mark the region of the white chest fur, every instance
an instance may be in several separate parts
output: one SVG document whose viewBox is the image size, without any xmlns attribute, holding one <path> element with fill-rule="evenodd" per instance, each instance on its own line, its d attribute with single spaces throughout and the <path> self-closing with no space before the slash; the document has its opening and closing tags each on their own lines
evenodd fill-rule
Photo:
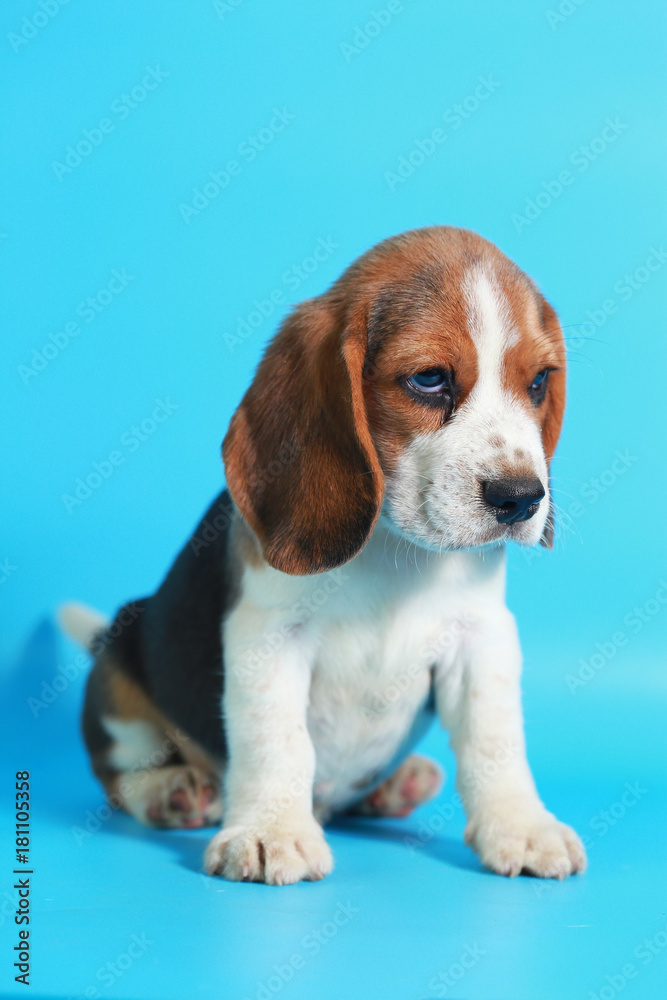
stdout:
<svg viewBox="0 0 667 1000">
<path fill-rule="evenodd" d="M 394 535 L 381 522 L 363 552 L 340 569 L 310 577 L 291 577 L 268 568 L 244 570 L 241 599 L 225 624 L 225 667 L 245 674 L 245 683 L 260 685 L 265 674 L 279 668 L 280 659 L 301 657 L 308 668 L 310 693 L 306 724 L 315 750 L 315 797 L 325 809 L 340 809 L 362 796 L 389 764 L 408 751 L 430 720 L 428 703 L 433 666 L 451 671 L 454 678 L 475 632 L 475 624 L 495 607 L 504 607 L 504 554 L 502 550 L 436 553 L 415 548 Z"/>
</svg>

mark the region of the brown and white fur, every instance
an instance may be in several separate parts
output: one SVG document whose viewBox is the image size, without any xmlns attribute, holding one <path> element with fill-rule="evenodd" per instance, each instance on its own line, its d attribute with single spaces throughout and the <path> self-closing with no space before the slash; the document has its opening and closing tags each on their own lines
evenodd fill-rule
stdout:
<svg viewBox="0 0 667 1000">
<path fill-rule="evenodd" d="M 402 815 L 437 792 L 441 777 L 436 764 L 408 754 L 435 714 L 448 731 L 457 760 L 457 782 L 468 817 L 466 839 L 494 872 L 561 878 L 585 868 L 585 853 L 577 835 L 548 812 L 538 796 L 525 754 L 520 693 L 521 653 L 514 620 L 505 604 L 505 543 L 551 544 L 549 465 L 559 436 L 565 400 L 565 350 L 557 316 L 532 282 L 493 245 L 469 231 L 437 226 L 388 239 L 355 262 L 326 293 L 295 308 L 271 343 L 225 437 L 223 452 L 228 488 L 212 505 L 154 596 L 125 606 L 106 631 L 77 605 L 63 609 L 65 627 L 97 652 L 86 698 L 84 730 L 94 768 L 110 795 L 142 822 L 173 827 L 225 821 L 205 852 L 206 869 L 230 879 L 283 884 L 326 876 L 334 864 L 321 825 L 331 814 L 353 808 L 370 815 Z M 486 483 L 538 481 L 544 491 L 525 518 L 509 524 L 487 500 Z M 409 379 L 434 369 L 446 373 L 446 389 L 431 399 Z M 536 391 L 536 375 L 549 371 Z"/>
</svg>

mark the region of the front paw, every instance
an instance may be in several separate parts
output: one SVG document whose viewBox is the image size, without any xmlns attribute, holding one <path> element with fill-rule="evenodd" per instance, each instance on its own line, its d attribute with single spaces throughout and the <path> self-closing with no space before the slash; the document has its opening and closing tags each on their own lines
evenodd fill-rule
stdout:
<svg viewBox="0 0 667 1000">
<path fill-rule="evenodd" d="M 586 855 L 582 842 L 574 830 L 559 821 L 550 813 L 543 809 L 511 802 L 481 809 L 478 814 L 471 817 L 465 832 L 465 841 L 473 847 L 487 867 L 500 874 L 512 877 L 524 872 L 538 877 L 562 879 L 572 874 L 585 871 Z"/>
<path fill-rule="evenodd" d="M 312 818 L 289 826 L 271 826 L 258 829 L 251 824 L 234 826 L 221 830 L 211 841 L 206 849 L 204 861 L 206 871 L 234 881 L 264 882 L 271 885 L 287 885 L 303 880 L 320 880 L 333 869 L 333 859 L 319 824 Z"/>
</svg>

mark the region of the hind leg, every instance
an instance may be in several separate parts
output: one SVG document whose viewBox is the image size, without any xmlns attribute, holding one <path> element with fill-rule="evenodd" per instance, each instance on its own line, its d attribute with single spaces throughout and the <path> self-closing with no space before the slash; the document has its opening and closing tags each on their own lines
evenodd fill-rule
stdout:
<svg viewBox="0 0 667 1000">
<path fill-rule="evenodd" d="M 357 804 L 352 811 L 361 815 L 381 817 L 405 817 L 416 808 L 436 796 L 441 789 L 444 779 L 444 772 L 433 760 L 414 753 L 406 759 L 393 774 Z"/>
<path fill-rule="evenodd" d="M 196 766 L 183 764 L 138 770 L 114 776 L 109 783 L 109 795 L 117 797 L 121 806 L 142 823 L 160 828 L 192 828 L 219 824 L 222 818 L 222 801 L 218 784 L 213 776 Z"/>
<path fill-rule="evenodd" d="M 125 810 L 141 822 L 155 827 L 188 828 L 220 823 L 222 816 L 221 765 L 207 754 L 195 741 L 170 723 L 139 685 L 120 668 L 115 660 L 107 654 L 96 662 L 89 680 L 84 711 L 84 733 L 95 773 L 103 785 L 112 805 Z"/>
</svg>

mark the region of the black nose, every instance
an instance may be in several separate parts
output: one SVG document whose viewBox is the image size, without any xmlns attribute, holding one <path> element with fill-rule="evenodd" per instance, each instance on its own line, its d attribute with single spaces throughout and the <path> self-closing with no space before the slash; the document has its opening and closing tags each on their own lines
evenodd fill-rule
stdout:
<svg viewBox="0 0 667 1000">
<path fill-rule="evenodd" d="M 506 478 L 483 482 L 482 486 L 484 499 L 494 510 L 497 521 L 504 524 L 512 524 L 530 519 L 536 512 L 539 504 L 545 495 L 545 491 L 538 477 L 530 478 Z"/>
</svg>

